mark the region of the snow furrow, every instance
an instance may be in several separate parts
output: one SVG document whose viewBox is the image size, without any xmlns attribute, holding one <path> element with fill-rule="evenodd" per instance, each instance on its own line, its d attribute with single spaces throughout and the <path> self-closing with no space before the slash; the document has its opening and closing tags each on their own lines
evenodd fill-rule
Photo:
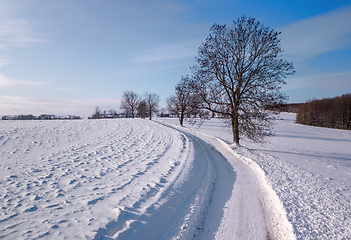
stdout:
<svg viewBox="0 0 351 240">
<path fill-rule="evenodd" d="M 140 217 L 151 206 L 156 205 L 165 191 L 178 180 L 188 161 L 189 142 L 178 132 L 149 121 L 118 119 L 119 120 L 79 121 L 14 121 L 2 122 L 0 130 L 0 151 L 1 155 L 0 170 L 0 195 L 2 212 L 0 218 L 0 238 L 13 239 L 32 239 L 36 238 L 59 239 L 69 238 L 80 239 L 93 239 L 99 229 L 108 229 L 113 235 L 133 222 L 133 216 Z M 119 226 L 113 226 L 117 219 L 122 219 Z"/>
</svg>

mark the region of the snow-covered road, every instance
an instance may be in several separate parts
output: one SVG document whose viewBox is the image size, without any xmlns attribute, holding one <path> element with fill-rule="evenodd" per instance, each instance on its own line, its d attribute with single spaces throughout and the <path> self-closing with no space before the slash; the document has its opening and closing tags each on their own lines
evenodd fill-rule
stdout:
<svg viewBox="0 0 351 240">
<path fill-rule="evenodd" d="M 169 126 L 173 126 L 180 131 L 190 133 L 189 137 L 194 141 L 201 141 L 203 146 L 207 146 L 208 149 L 206 155 L 210 157 L 215 166 L 216 178 L 214 184 L 214 188 L 211 194 L 211 200 L 206 213 L 202 221 L 204 222 L 203 226 L 197 235 L 198 239 L 295 239 L 292 226 L 288 221 L 286 217 L 286 213 L 282 204 L 277 196 L 266 180 L 264 174 L 257 164 L 251 161 L 246 161 L 238 157 L 230 146 L 218 138 L 203 133 L 180 127 L 177 127 L 168 123 Z"/>
<path fill-rule="evenodd" d="M 209 204 L 202 220 L 203 222 L 201 229 L 196 236 L 196 239 L 267 239 L 271 238 L 270 226 L 265 216 L 265 210 L 262 204 L 262 199 L 258 187 L 258 183 L 254 173 L 243 164 L 221 145 L 217 143 L 215 139 L 207 138 L 206 136 L 196 137 L 192 135 L 188 135 L 194 143 L 198 142 L 202 145 L 194 144 L 195 148 L 206 153 L 206 156 L 210 157 L 214 167 L 216 176 L 213 184 L 213 190 L 210 196 L 211 200 Z"/>
</svg>

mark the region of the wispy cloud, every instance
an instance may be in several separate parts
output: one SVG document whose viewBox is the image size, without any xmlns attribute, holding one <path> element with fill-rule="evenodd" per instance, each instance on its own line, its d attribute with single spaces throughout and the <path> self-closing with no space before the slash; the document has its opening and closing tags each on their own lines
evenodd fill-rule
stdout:
<svg viewBox="0 0 351 240">
<path fill-rule="evenodd" d="M 0 18 L 1 23 L 0 26 L 0 48 L 4 49 L 5 48 L 15 47 L 22 46 L 29 43 L 42 43 L 46 42 L 46 41 L 40 38 L 35 36 L 35 35 L 31 30 L 30 23 L 24 20 L 12 19 L 6 18 Z"/>
<path fill-rule="evenodd" d="M 351 47 L 351 5 L 334 11 L 294 23 L 281 29 L 282 33 L 282 46 L 285 51 L 284 56 L 292 57 L 294 61 L 302 61 L 307 60 L 324 53 Z"/>
<path fill-rule="evenodd" d="M 307 88 L 314 89 L 328 90 L 332 91 L 343 90 L 351 92 L 351 72 L 343 72 L 341 73 L 319 74 L 300 77 L 296 76 L 297 77 L 292 77 L 287 80 L 288 84 L 284 88 L 285 90 L 294 89 L 298 89 L 302 88 L 309 89 Z"/>
<path fill-rule="evenodd" d="M 69 92 L 78 91 L 82 91 L 82 89 L 78 89 L 73 87 L 60 87 L 50 86 L 49 84 L 50 82 L 35 81 L 31 81 L 19 80 L 7 77 L 0 72 L 0 87 L 15 88 L 21 86 L 27 86 L 32 88 L 33 89 L 39 89 L 56 91 Z M 0 66 L 1 64 L 1 59 L 0 61 Z"/>
<path fill-rule="evenodd" d="M 3 114 L 13 115 L 22 114 L 31 114 L 38 115 L 46 113 L 58 115 L 66 115 L 70 114 L 79 115 L 83 117 L 87 117 L 92 115 L 95 107 L 98 106 L 104 110 L 114 109 L 118 111 L 119 109 L 120 99 L 89 99 L 85 100 L 79 99 L 69 99 L 47 98 L 31 98 L 12 96 L 0 96 L 0 112 Z"/>
<path fill-rule="evenodd" d="M 34 81 L 26 81 L 13 79 L 5 76 L 0 72 L 0 87 L 12 87 L 20 85 L 26 85 L 39 87 L 43 87 L 45 84 L 44 82 Z"/>
<path fill-rule="evenodd" d="M 8 48 L 21 46 L 25 45 L 29 43 L 43 43 L 47 41 L 37 36 L 36 35 L 33 29 L 35 25 L 31 21 L 15 17 L 13 13 L 16 7 L 12 5 L 10 1 L 4 1 L 0 3 L 1 10 L 0 13 L 0 48 L 5 49 L 3 48 Z"/>
<path fill-rule="evenodd" d="M 184 41 L 172 43 L 158 47 L 149 49 L 143 51 L 137 56 L 132 59 L 132 62 L 139 63 L 148 63 L 168 61 L 173 60 L 177 60 L 185 58 L 194 57 L 196 56 L 197 50 L 200 45 L 202 39 L 193 39 L 195 40 Z"/>
<path fill-rule="evenodd" d="M 5 66 L 9 64 L 10 62 L 10 60 L 5 58 L 0 57 L 0 69 Z"/>
<path fill-rule="evenodd" d="M 11 60 L 4 58 L 0 58 L 0 87 L 10 87 L 27 86 L 31 86 L 32 88 L 48 90 L 63 91 L 77 91 L 81 90 L 73 87 L 59 87 L 51 86 L 51 84 L 56 82 L 49 81 L 47 82 L 39 81 L 31 81 L 15 79 L 10 77 L 5 76 L 1 71 L 1 67 L 2 68 L 7 65 L 11 62 Z"/>
</svg>

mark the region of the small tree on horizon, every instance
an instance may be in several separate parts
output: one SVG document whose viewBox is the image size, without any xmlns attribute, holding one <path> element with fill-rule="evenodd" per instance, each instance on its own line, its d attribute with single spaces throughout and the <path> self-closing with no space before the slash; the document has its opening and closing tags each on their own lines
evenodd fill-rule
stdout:
<svg viewBox="0 0 351 240">
<path fill-rule="evenodd" d="M 137 109 L 138 116 L 142 119 L 146 119 L 145 118 L 147 115 L 147 105 L 145 101 L 146 100 L 140 100 Z"/>
<path fill-rule="evenodd" d="M 135 116 L 135 114 L 137 110 L 137 108 L 139 104 L 139 95 L 132 91 L 124 91 L 123 96 L 123 97 L 120 108 L 125 111 L 126 116 L 130 115 L 133 119 Z"/>
<path fill-rule="evenodd" d="M 154 93 L 150 93 L 146 92 L 144 95 L 144 99 L 146 106 L 146 111 L 150 121 L 151 119 L 152 121 L 152 115 L 158 113 L 158 109 L 160 100 L 159 95 L 158 95 Z"/>
<path fill-rule="evenodd" d="M 228 26 L 215 24 L 210 29 L 211 33 L 204 43 L 199 47 L 197 63 L 193 68 L 193 80 L 197 83 L 193 85 L 201 99 L 201 108 L 216 114 L 226 122 L 232 130 L 233 138 L 233 143 L 238 144 L 242 135 L 255 142 L 262 142 L 264 137 L 271 134 L 272 115 L 274 111 L 265 111 L 266 107 L 277 105 L 285 100 L 286 96 L 280 92 L 281 85 L 285 83 L 286 76 L 294 73 L 292 64 L 281 58 L 282 51 L 279 37 L 280 33 L 265 27 L 253 18 L 243 16 Z"/>
<path fill-rule="evenodd" d="M 97 106 L 96 108 L 95 106 L 95 111 L 93 115 L 92 114 L 92 119 L 100 119 L 102 114 L 101 111 L 101 109 Z"/>
<path fill-rule="evenodd" d="M 194 117 L 196 117 L 199 109 L 198 107 L 199 105 L 198 98 L 194 91 L 195 89 L 193 86 L 194 84 L 189 76 L 183 77 L 182 75 L 180 83 L 175 86 L 175 95 L 173 95 L 167 99 L 167 106 L 169 113 L 178 117 L 181 127 L 184 123 L 184 119 Z"/>
</svg>

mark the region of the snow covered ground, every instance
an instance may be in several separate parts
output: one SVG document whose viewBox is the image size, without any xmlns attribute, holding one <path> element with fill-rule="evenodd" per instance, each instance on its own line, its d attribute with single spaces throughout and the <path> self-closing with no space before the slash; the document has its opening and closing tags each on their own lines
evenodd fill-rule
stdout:
<svg viewBox="0 0 351 240">
<path fill-rule="evenodd" d="M 288 220 L 292 223 L 297 239 L 351 239 L 351 131 L 314 127 L 295 124 L 295 114 L 281 113 L 274 127 L 275 136 L 268 138 L 266 144 L 256 144 L 245 141 L 240 142 L 243 147 L 235 150 L 236 154 L 243 160 L 254 161 L 263 170 L 268 181 L 281 200 L 287 213 Z M 189 129 L 218 137 L 229 144 L 232 140 L 232 134 L 225 128 L 219 119 L 214 119 L 205 123 L 199 128 L 187 125 Z M 168 121 L 177 124 L 177 119 L 168 119 Z"/>
<path fill-rule="evenodd" d="M 189 126 L 182 128 L 176 127 L 177 119 L 161 119 L 156 122 L 137 119 L 58 121 L 0 121 L 0 239 L 200 239 L 333 239 L 348 239 L 351 235 L 351 212 L 350 208 L 351 186 L 351 131 L 309 127 L 294 124 L 294 114 L 281 114 L 276 126 L 276 136 L 269 139 L 266 145 L 258 145 L 243 141 L 243 147 L 233 150 L 226 143 L 231 143 L 231 135 L 218 119 L 206 122 L 199 128 Z"/>
<path fill-rule="evenodd" d="M 149 121 L 120 119 L 116 121 L 87 121 L 2 121 L 0 133 L 0 152 L 1 156 L 0 183 L 1 214 L 0 219 L 0 238 L 11 239 L 34 239 L 38 238 L 57 239 L 92 239 L 96 236 L 108 234 L 117 237 L 120 231 L 124 230 L 135 221 L 147 221 L 140 216 L 146 217 L 160 205 L 174 193 L 170 190 L 184 181 L 189 163 L 189 141 L 177 131 Z"/>
</svg>

